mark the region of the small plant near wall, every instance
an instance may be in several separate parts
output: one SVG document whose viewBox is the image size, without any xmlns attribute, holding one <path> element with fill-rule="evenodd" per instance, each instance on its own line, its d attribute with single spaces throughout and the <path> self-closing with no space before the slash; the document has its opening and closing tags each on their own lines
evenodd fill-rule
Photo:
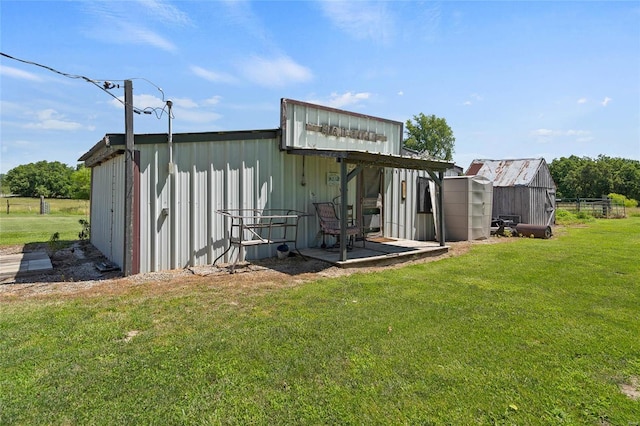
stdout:
<svg viewBox="0 0 640 426">
<path fill-rule="evenodd" d="M 78 236 L 81 241 L 88 240 L 90 237 L 90 225 L 89 221 L 84 219 L 80 219 L 78 223 L 82 226 L 82 230 L 79 232 Z"/>
<path fill-rule="evenodd" d="M 50 253 L 52 254 L 59 250 L 61 248 L 62 244 L 60 240 L 60 236 L 59 232 L 54 232 L 51 236 L 48 243 Z"/>
</svg>

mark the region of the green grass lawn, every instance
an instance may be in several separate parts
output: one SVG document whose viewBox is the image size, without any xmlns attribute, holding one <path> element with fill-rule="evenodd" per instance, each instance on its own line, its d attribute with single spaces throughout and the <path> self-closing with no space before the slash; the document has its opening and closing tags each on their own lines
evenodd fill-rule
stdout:
<svg viewBox="0 0 640 426">
<path fill-rule="evenodd" d="M 33 243 L 45 243 L 49 241 L 54 233 L 58 232 L 60 241 L 76 241 L 83 226 L 78 223 L 80 219 L 89 219 L 89 202 L 85 200 L 57 199 L 47 199 L 50 209 L 50 214 L 40 215 L 40 200 L 36 198 L 12 197 L 10 198 L 0 198 L 0 245 L 26 244 Z M 10 204 L 10 213 L 6 215 L 6 204 L 8 200 Z"/>
<path fill-rule="evenodd" d="M 203 278 L 201 283 L 157 294 L 149 283 L 117 294 L 88 297 L 52 296 L 35 299 L 0 298 L 0 424 L 395 424 L 640 425 L 640 400 L 633 400 L 621 393 L 618 386 L 640 376 L 640 217 L 617 220 L 600 220 L 559 232 L 553 239 L 516 239 L 503 244 L 476 245 L 467 255 L 375 273 L 354 275 L 264 291 L 230 289 Z M 140 333 L 129 340 L 125 338 L 132 329 Z"/>
<path fill-rule="evenodd" d="M 54 233 L 59 233 L 60 241 L 69 241 L 78 240 L 78 234 L 82 229 L 82 225 L 79 224 L 79 220 L 83 216 L 69 216 L 53 215 L 0 215 L 0 245 L 6 245 L 36 243 L 45 243 L 49 241 Z"/>
</svg>

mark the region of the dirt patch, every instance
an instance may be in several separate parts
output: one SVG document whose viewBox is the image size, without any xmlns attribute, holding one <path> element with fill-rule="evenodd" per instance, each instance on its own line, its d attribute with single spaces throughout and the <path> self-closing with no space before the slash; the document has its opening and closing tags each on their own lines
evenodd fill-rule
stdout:
<svg viewBox="0 0 640 426">
<path fill-rule="evenodd" d="M 621 392 L 631 399 L 636 400 L 640 399 L 640 377 L 635 376 L 631 376 L 628 383 L 619 384 L 619 388 Z"/>
<path fill-rule="evenodd" d="M 54 269 L 41 274 L 17 277 L 13 283 L 0 284 L 0 300 L 6 300 L 36 297 L 63 296 L 77 296 L 90 297 L 121 294 L 134 289 L 142 289 L 149 293 L 158 293 L 183 289 L 195 286 L 213 286 L 239 292 L 259 291 L 266 289 L 290 287 L 321 278 L 330 278 L 360 273 L 375 272 L 414 264 L 425 263 L 464 254 L 474 245 L 491 244 L 516 240 L 507 238 L 491 238 L 483 241 L 447 243 L 450 247 L 448 254 L 404 262 L 390 266 L 347 268 L 339 268 L 318 260 L 305 260 L 298 256 L 283 259 L 273 258 L 238 265 L 232 275 L 226 265 L 215 266 L 209 265 L 122 277 L 121 271 L 102 272 L 95 266 L 108 261 L 97 249 L 87 242 L 76 242 L 70 247 L 57 251 L 50 255 Z M 23 246 L 0 247 L 0 254 L 18 253 L 23 250 Z M 43 243 L 42 247 L 29 246 L 29 250 L 48 250 L 47 245 Z"/>
</svg>

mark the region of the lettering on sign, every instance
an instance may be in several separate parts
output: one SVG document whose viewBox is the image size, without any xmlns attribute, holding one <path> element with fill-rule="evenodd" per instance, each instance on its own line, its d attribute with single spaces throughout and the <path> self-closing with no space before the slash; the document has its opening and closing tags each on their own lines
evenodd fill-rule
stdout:
<svg viewBox="0 0 640 426">
<path fill-rule="evenodd" d="M 331 126 L 326 124 L 322 125 L 307 123 L 305 129 L 308 131 L 312 131 L 321 133 L 326 136 L 340 137 L 377 142 L 386 142 L 388 138 L 384 135 L 369 131 L 354 129 L 349 129 L 336 126 Z"/>
</svg>

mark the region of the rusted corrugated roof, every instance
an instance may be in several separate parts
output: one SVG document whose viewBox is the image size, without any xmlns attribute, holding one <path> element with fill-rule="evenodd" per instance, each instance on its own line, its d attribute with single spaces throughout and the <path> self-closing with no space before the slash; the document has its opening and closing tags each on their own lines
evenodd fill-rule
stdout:
<svg viewBox="0 0 640 426">
<path fill-rule="evenodd" d="M 544 159 L 540 158 L 537 159 L 520 159 L 498 160 L 474 160 L 467 171 L 465 175 L 476 175 L 483 176 L 493 181 L 493 187 L 528 186 L 535 177 L 540 167 L 544 162 Z"/>
</svg>

